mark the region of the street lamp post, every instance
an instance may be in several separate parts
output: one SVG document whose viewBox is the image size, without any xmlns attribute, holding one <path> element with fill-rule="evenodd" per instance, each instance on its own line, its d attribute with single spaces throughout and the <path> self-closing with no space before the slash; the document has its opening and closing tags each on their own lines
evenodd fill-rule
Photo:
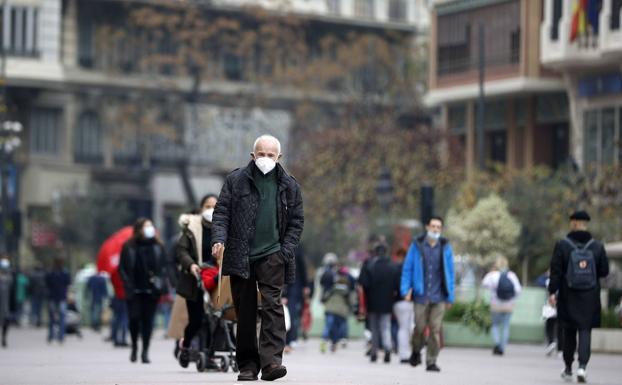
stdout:
<svg viewBox="0 0 622 385">
<path fill-rule="evenodd" d="M 3 121 L 0 126 L 0 154 L 1 160 L 0 165 L 2 208 L 2 231 L 3 235 L 1 252 L 5 253 L 9 253 L 13 252 L 12 247 L 12 236 L 14 232 L 14 227 L 9 196 L 9 187 L 10 169 L 15 151 L 20 147 L 21 143 L 20 135 L 22 131 L 22 127 L 21 123 L 13 121 Z M 18 269 L 19 263 L 16 258 L 15 264 Z"/>
<path fill-rule="evenodd" d="M 393 192 L 394 188 L 393 186 L 391 172 L 387 167 L 383 167 L 380 173 L 376 188 L 377 198 L 380 205 L 383 211 L 387 212 L 390 210 L 391 204 L 393 200 Z"/>
</svg>

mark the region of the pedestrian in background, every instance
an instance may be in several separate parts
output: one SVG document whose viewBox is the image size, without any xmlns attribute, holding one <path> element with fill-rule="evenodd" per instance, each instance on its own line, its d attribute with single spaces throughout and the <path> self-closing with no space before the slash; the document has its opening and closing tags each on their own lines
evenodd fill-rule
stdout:
<svg viewBox="0 0 622 385">
<path fill-rule="evenodd" d="M 301 322 L 305 296 L 310 292 L 306 265 L 304 253 L 302 246 L 300 246 L 296 249 L 295 256 L 296 273 L 294 282 L 286 286 L 282 295 L 282 301 L 288 308 L 291 321 L 291 325 L 286 335 L 286 341 L 285 352 L 287 353 L 292 351 L 296 345 L 301 327 Z"/>
<path fill-rule="evenodd" d="M 42 314 L 43 302 L 46 294 L 45 275 L 45 271 L 43 267 L 40 263 L 38 263 L 31 272 L 29 278 L 30 311 L 29 321 L 31 326 L 41 327 L 42 323 Z"/>
<path fill-rule="evenodd" d="M 282 357 L 286 339 L 284 308 L 281 303 L 281 293 L 285 284 L 293 283 L 295 276 L 295 251 L 298 246 L 304 223 L 303 204 L 300 188 L 295 179 L 288 174 L 279 162 L 282 156 L 280 142 L 273 136 L 265 135 L 257 138 L 253 146 L 252 159 L 247 166 L 234 171 L 227 176 L 219 197 L 214 216 L 212 239 L 214 256 L 225 255 L 222 264 L 222 274 L 231 276 L 231 290 L 238 321 L 236 341 L 236 354 L 240 369 L 238 380 L 257 380 L 257 374 L 261 369 L 263 380 L 275 380 L 286 375 L 286 367 L 282 365 Z M 258 342 L 257 335 L 257 289 L 261 295 L 261 324 Z"/>
<path fill-rule="evenodd" d="M 140 332 L 142 340 L 141 362 L 146 363 L 151 363 L 148 354 L 154 323 L 154 318 L 159 298 L 167 289 L 167 259 L 165 249 L 157 234 L 154 224 L 148 218 L 139 218 L 134 225 L 132 238 L 123 245 L 119 266 L 119 270 L 124 286 L 129 313 L 129 326 L 131 338 L 131 347 L 130 362 L 137 362 L 138 338 Z"/>
<path fill-rule="evenodd" d="M 324 354 L 330 341 L 330 350 L 335 353 L 340 340 L 347 338 L 347 328 L 346 326 L 349 316 L 353 313 L 355 292 L 352 289 L 348 273 L 346 269 L 337 269 L 332 279 L 332 285 L 324 289 L 322 297 L 322 303 L 324 304 L 325 316 L 325 325 L 320 346 L 320 351 Z"/>
<path fill-rule="evenodd" d="M 550 304 L 547 295 L 545 302 L 542 308 L 542 317 L 545 321 L 545 331 L 546 343 L 545 354 L 550 357 L 557 349 L 557 354 L 561 359 L 562 351 L 563 331 L 557 317 L 557 311 L 555 307 Z M 548 293 L 548 287 L 550 280 L 550 271 L 548 268 L 545 273 L 537 277 L 536 281 L 536 285 L 545 289 L 545 292 Z"/>
<path fill-rule="evenodd" d="M 89 304 L 89 311 L 91 326 L 93 330 L 99 332 L 101 327 L 103 306 L 104 302 L 108 297 L 107 277 L 107 273 L 103 272 L 99 272 L 91 276 L 87 281 L 86 287 L 87 295 L 90 301 Z"/>
<path fill-rule="evenodd" d="M 15 310 L 13 320 L 16 326 L 21 326 L 21 323 L 24 312 L 24 304 L 26 303 L 29 286 L 29 281 L 28 277 L 27 277 L 20 268 L 16 269 L 14 274 L 15 296 Z"/>
<path fill-rule="evenodd" d="M 609 272 L 609 264 L 606 252 L 602 243 L 595 239 L 588 230 L 588 224 L 591 218 L 586 211 L 576 211 L 570 217 L 570 231 L 565 238 L 556 242 L 550 265 L 549 301 L 552 305 L 556 305 L 558 318 L 562 325 L 564 334 L 563 341 L 563 356 L 565 367 L 561 375 L 564 380 L 572 380 L 572 366 L 577 345 L 578 334 L 578 357 L 579 367 L 577 371 L 577 381 L 586 383 L 587 379 L 586 369 L 591 353 L 591 328 L 600 327 L 601 317 L 600 286 L 599 279 L 607 276 Z"/>
<path fill-rule="evenodd" d="M 391 316 L 396 295 L 395 278 L 397 276 L 398 268 L 390 259 L 388 255 L 388 248 L 387 244 L 383 242 L 379 242 L 373 248 L 373 255 L 371 259 L 364 267 L 359 277 L 359 283 L 363 288 L 367 302 L 367 317 L 369 321 L 370 330 L 372 334 L 372 344 L 370 354 L 370 358 L 371 362 L 376 362 L 377 358 L 378 350 L 382 347 L 384 351 L 384 363 L 390 363 L 391 359 L 392 342 L 391 333 Z"/>
<path fill-rule="evenodd" d="M 453 252 L 449 241 L 441 235 L 443 228 L 443 219 L 437 216 L 432 216 L 426 224 L 426 233 L 414 239 L 409 249 L 403 266 L 401 278 L 401 294 L 407 300 L 414 299 L 415 325 L 413 336 L 413 351 L 410 358 L 410 363 L 413 367 L 421 364 L 421 350 L 426 342 L 424 334 L 425 328 L 429 327 L 430 335 L 427 341 L 426 364 L 426 370 L 432 372 L 439 372 L 440 369 L 436 363 L 441 346 L 440 334 L 442 322 L 445 311 L 454 301 L 454 277 Z"/>
<path fill-rule="evenodd" d="M 0 322 L 2 329 L 2 339 L 1 343 L 3 348 L 7 348 L 7 336 L 10 325 L 11 311 L 11 288 L 13 284 L 13 277 L 10 269 L 11 267 L 9 257 L 3 256 L 0 259 Z"/>
<path fill-rule="evenodd" d="M 47 342 L 50 343 L 56 338 L 60 344 L 64 342 L 65 332 L 65 324 L 67 312 L 67 299 L 68 289 L 71 283 L 70 273 L 64 268 L 65 261 L 63 257 L 59 256 L 54 259 L 52 269 L 45 275 L 46 287 L 48 295 L 47 301 L 48 307 L 48 331 Z"/>
<path fill-rule="evenodd" d="M 393 311 L 398 323 L 397 344 L 400 363 L 408 364 L 412 351 L 411 344 L 412 332 L 414 328 L 414 307 L 412 302 L 408 301 L 400 294 L 401 274 L 406 253 L 406 249 L 400 248 L 396 253 L 396 273 L 394 281 L 396 296 L 395 303 L 393 307 Z"/>
<path fill-rule="evenodd" d="M 509 340 L 510 327 L 510 323 L 516 300 L 522 289 L 518 278 L 514 272 L 509 269 L 508 259 L 502 256 L 497 256 L 492 271 L 486 274 L 482 282 L 482 286 L 490 290 L 491 298 L 490 305 L 492 321 L 491 333 L 494 342 L 493 355 L 503 355 Z"/>
</svg>

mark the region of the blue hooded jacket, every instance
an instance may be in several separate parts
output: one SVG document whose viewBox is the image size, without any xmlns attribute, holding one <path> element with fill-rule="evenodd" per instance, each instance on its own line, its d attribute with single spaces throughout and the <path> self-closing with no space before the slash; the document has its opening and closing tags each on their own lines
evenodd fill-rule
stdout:
<svg viewBox="0 0 622 385">
<path fill-rule="evenodd" d="M 413 298 L 416 296 L 424 295 L 424 271 L 422 259 L 423 242 L 425 241 L 425 234 L 414 239 L 410 246 L 403 265 L 401 278 L 400 293 L 403 296 L 407 295 L 409 290 L 413 290 Z M 454 281 L 453 251 L 447 239 L 441 237 L 440 240 L 443 258 L 441 259 L 443 274 L 443 281 L 442 290 L 447 303 L 453 303 L 455 298 Z"/>
</svg>

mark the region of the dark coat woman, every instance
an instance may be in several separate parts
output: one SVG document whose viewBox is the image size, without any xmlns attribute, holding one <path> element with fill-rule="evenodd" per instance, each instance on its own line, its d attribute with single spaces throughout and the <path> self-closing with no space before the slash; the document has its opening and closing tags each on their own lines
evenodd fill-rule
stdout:
<svg viewBox="0 0 622 385">
<path fill-rule="evenodd" d="M 155 313 L 160 296 L 167 291 L 167 259 L 164 246 L 157 237 L 155 228 L 149 219 L 141 218 L 134 225 L 133 237 L 124 244 L 121 254 L 119 266 L 119 272 L 123 282 L 127 300 L 130 321 L 129 326 L 132 342 L 130 361 L 135 362 L 137 358 L 137 345 L 139 331 L 142 338 L 142 350 L 141 359 L 143 363 L 149 363 L 148 350 L 152 332 Z"/>
</svg>

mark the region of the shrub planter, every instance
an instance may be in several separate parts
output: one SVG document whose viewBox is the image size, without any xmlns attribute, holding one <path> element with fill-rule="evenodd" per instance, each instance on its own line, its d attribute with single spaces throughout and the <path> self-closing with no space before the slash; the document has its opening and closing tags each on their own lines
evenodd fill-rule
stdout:
<svg viewBox="0 0 622 385">
<path fill-rule="evenodd" d="M 442 327 L 444 346 L 482 347 L 492 347 L 493 345 L 492 339 L 489 333 L 477 332 L 459 322 L 450 322 L 444 321 Z"/>
<path fill-rule="evenodd" d="M 605 353 L 622 353 L 622 329 L 613 329 L 599 328 L 592 330 L 591 345 L 593 351 Z"/>
</svg>

